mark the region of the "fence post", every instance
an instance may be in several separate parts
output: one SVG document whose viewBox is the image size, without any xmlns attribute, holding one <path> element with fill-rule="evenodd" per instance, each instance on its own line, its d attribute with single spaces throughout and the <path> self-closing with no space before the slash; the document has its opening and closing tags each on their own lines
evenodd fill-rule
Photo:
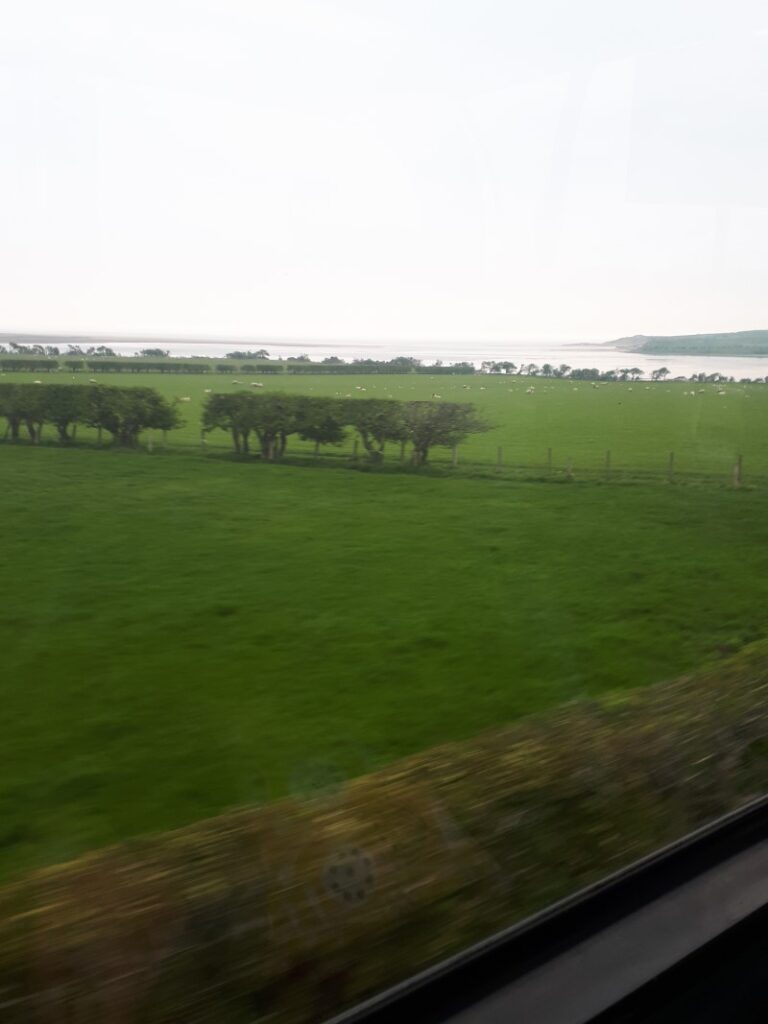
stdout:
<svg viewBox="0 0 768 1024">
<path fill-rule="evenodd" d="M 503 463 L 503 453 L 502 448 L 500 445 L 497 449 L 497 468 L 501 470 Z"/>
<path fill-rule="evenodd" d="M 733 468 L 733 486 L 736 488 L 740 488 L 742 481 L 743 456 L 739 453 Z"/>
<path fill-rule="evenodd" d="M 455 469 L 458 463 L 458 450 L 457 445 L 454 445 L 452 451 L 452 465 Z"/>
<path fill-rule="evenodd" d="M 352 459 L 353 461 L 357 460 L 358 456 L 358 439 L 356 438 L 353 443 L 353 448 Z"/>
<path fill-rule="evenodd" d="M 102 443 L 102 428 L 100 425 L 97 429 L 97 443 L 100 447 Z"/>
<path fill-rule="evenodd" d="M 74 422 L 72 430 L 72 438 L 73 442 L 76 441 L 77 433 L 77 428 L 78 424 Z"/>
<path fill-rule="evenodd" d="M 549 473 L 553 472 L 552 471 L 552 448 L 550 447 L 547 451 L 547 468 Z"/>
<path fill-rule="evenodd" d="M 669 452 L 668 469 L 668 477 L 671 482 L 674 476 L 674 466 L 675 456 L 674 452 Z"/>
</svg>

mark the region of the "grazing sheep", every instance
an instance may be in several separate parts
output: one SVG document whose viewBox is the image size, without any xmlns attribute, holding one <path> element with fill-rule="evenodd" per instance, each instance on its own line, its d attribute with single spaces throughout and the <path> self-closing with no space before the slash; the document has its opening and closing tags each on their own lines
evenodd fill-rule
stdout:
<svg viewBox="0 0 768 1024">
<path fill-rule="evenodd" d="M 187 396 L 183 397 L 180 397 L 178 400 L 181 402 L 189 402 L 191 401 L 191 397 Z"/>
<path fill-rule="evenodd" d="M 44 383 L 40 380 L 36 380 L 32 382 L 35 384 L 40 384 Z"/>
<path fill-rule="evenodd" d="M 251 382 L 251 387 L 256 387 L 260 388 L 264 386 L 264 384 L 260 382 Z"/>
<path fill-rule="evenodd" d="M 534 387 L 530 387 L 526 390 L 526 394 L 533 394 L 535 393 L 535 389 Z"/>
<path fill-rule="evenodd" d="M 90 377 L 89 382 L 95 384 L 97 383 L 97 380 L 93 378 L 91 378 Z"/>
<path fill-rule="evenodd" d="M 204 388 L 204 393 L 208 394 L 212 393 L 212 389 L 210 388 L 206 388 L 205 390 Z"/>
</svg>

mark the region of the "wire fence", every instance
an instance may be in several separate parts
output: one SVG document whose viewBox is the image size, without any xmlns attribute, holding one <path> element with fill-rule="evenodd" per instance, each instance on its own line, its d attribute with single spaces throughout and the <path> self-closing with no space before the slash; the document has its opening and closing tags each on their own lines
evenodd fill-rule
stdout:
<svg viewBox="0 0 768 1024">
<path fill-rule="evenodd" d="M 380 458 L 372 459 L 357 439 L 345 448 L 321 447 L 309 442 L 296 441 L 292 438 L 287 450 L 275 463 L 286 465 L 457 476 L 572 483 L 707 482 L 734 488 L 768 486 L 768 467 L 737 452 L 732 457 L 712 456 L 703 466 L 701 456 L 691 459 L 674 451 L 660 451 L 656 459 L 645 460 L 645 465 L 637 465 L 617 457 L 612 449 L 570 456 L 551 447 L 526 455 L 497 446 L 494 452 L 478 452 L 470 447 L 434 447 L 425 465 L 415 466 L 412 446 L 405 444 L 387 444 Z M 138 450 L 150 455 L 181 454 L 243 462 L 263 461 L 258 449 L 238 456 L 223 434 L 213 439 L 202 432 L 197 442 L 164 436 L 159 432 L 146 432 Z M 106 450 L 113 447 L 106 435 L 100 438 L 95 431 L 84 431 L 70 443 L 63 445 L 51 435 L 43 436 L 36 446 L 88 450 Z M 14 440 L 0 434 L 0 445 L 17 447 L 34 447 L 29 440 Z"/>
</svg>

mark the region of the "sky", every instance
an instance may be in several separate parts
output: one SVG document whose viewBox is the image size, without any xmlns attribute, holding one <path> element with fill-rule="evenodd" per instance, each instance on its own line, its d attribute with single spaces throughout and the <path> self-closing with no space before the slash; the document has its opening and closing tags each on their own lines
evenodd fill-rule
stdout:
<svg viewBox="0 0 768 1024">
<path fill-rule="evenodd" d="M 248 338 L 509 340 L 514 339 L 603 340 L 628 335 L 768 328 L 768 4 L 703 0 L 94 0 L 26 0 L 0 8 L 0 330 Z"/>
</svg>

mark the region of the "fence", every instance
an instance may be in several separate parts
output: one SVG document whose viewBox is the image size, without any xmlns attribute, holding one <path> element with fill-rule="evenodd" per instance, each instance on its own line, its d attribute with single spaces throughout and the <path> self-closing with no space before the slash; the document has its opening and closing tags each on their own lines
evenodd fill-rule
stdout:
<svg viewBox="0 0 768 1024">
<path fill-rule="evenodd" d="M 731 457 L 714 455 L 707 459 L 692 459 L 673 451 L 659 452 L 656 459 L 646 453 L 642 465 L 617 457 L 611 448 L 587 455 L 582 449 L 579 457 L 567 454 L 567 449 L 546 448 L 522 453 L 518 447 L 510 453 L 502 444 L 481 454 L 473 446 L 436 447 L 432 449 L 426 466 L 414 467 L 412 448 L 406 443 L 385 445 L 382 460 L 372 461 L 357 438 L 350 439 L 345 447 L 322 447 L 318 444 L 290 438 L 287 451 L 279 461 L 284 464 L 376 469 L 382 471 L 415 471 L 440 474 L 562 482 L 676 482 L 711 481 L 737 488 L 768 485 L 768 457 L 763 466 L 757 457 L 750 465 L 739 451 Z M 208 435 L 200 431 L 198 440 L 170 438 L 166 432 L 146 431 L 142 437 L 142 448 L 150 454 L 171 453 L 203 454 L 207 457 L 236 457 L 224 432 Z M 96 430 L 82 429 L 67 448 L 101 448 L 110 445 Z M 37 444 L 61 447 L 50 430 Z M 28 445 L 30 441 L 11 442 L 7 428 L 0 437 L 0 443 Z M 259 459 L 258 451 L 238 458 L 245 460 Z"/>
</svg>

